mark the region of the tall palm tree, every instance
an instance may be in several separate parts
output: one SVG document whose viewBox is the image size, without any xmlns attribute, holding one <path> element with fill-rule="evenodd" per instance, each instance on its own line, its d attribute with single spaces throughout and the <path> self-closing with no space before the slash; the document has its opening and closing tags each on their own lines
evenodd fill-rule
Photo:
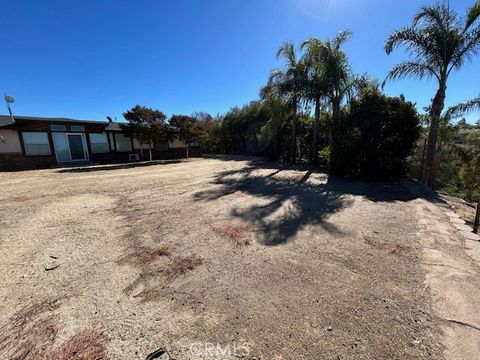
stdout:
<svg viewBox="0 0 480 360">
<path fill-rule="evenodd" d="M 276 88 L 279 93 L 286 97 L 287 101 L 292 107 L 291 146 L 291 152 L 290 156 L 292 164 L 296 162 L 297 140 L 296 132 L 297 124 L 297 111 L 300 101 L 304 95 L 305 79 L 305 67 L 303 62 L 299 59 L 297 57 L 294 45 L 290 42 L 284 42 L 277 52 L 277 58 L 283 58 L 286 63 L 285 69 L 273 69 L 268 81 L 268 87 Z"/>
<path fill-rule="evenodd" d="M 314 114 L 314 131 L 313 136 L 311 160 L 314 164 L 318 164 L 318 142 L 319 134 L 320 114 L 322 101 L 326 96 L 328 89 L 327 74 L 324 54 L 326 54 L 322 41 L 316 38 L 311 38 L 304 41 L 301 46 L 305 51 L 303 58 L 303 61 L 306 67 L 307 78 L 306 95 L 308 100 L 313 101 L 315 109 Z"/>
<path fill-rule="evenodd" d="M 458 70 L 466 62 L 479 52 L 480 38 L 480 27 L 474 28 L 476 10 L 469 11 L 468 19 L 463 25 L 455 12 L 451 11 L 445 3 L 439 3 L 433 6 L 423 6 L 414 18 L 412 25 L 395 31 L 388 37 L 385 46 L 386 53 L 391 54 L 396 47 L 404 46 L 412 59 L 400 63 L 391 69 L 385 81 L 407 77 L 426 78 L 435 78 L 438 83 L 438 88 L 431 105 L 431 123 L 428 137 L 425 166 L 423 181 L 427 184 L 431 185 L 434 179 L 434 168 L 440 119 L 444 107 L 448 78 L 453 70 Z"/>
</svg>

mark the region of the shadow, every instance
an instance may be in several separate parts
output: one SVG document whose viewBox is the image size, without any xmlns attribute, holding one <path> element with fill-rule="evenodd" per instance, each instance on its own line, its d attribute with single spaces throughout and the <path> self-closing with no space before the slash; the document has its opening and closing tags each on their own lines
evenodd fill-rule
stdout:
<svg viewBox="0 0 480 360">
<path fill-rule="evenodd" d="M 351 195 L 362 196 L 374 202 L 410 201 L 417 197 L 395 182 L 371 182 L 341 179 L 327 176 L 312 169 L 301 170 L 296 166 L 292 167 L 263 162 L 258 160 L 252 160 L 242 168 L 220 172 L 213 179 L 211 188 L 193 194 L 195 201 L 214 201 L 238 192 L 258 198 L 256 204 L 245 207 L 237 206 L 231 210 L 231 215 L 255 226 L 262 236 L 261 242 L 269 247 L 283 244 L 291 240 L 299 230 L 308 225 L 319 225 L 326 231 L 330 233 L 342 233 L 339 224 L 335 224 L 328 221 L 328 217 L 353 203 Z M 264 170 L 268 170 L 273 168 L 278 168 L 274 173 L 259 175 Z M 288 173 L 279 173 L 288 169 Z"/>
<path fill-rule="evenodd" d="M 119 170 L 126 169 L 159 165 L 173 164 L 182 162 L 182 160 L 160 160 L 143 162 L 121 163 L 117 164 L 99 165 L 89 165 L 78 167 L 69 168 L 65 168 L 55 171 L 58 173 L 76 173 L 93 172 L 100 171 Z"/>
</svg>

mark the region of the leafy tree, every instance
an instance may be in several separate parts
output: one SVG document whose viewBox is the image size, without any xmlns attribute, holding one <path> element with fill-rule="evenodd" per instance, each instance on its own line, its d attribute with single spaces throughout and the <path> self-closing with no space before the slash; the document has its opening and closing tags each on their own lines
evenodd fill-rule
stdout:
<svg viewBox="0 0 480 360">
<path fill-rule="evenodd" d="M 208 113 L 199 112 L 192 115 L 196 120 L 198 125 L 198 131 L 199 129 L 198 137 L 202 145 L 202 150 L 207 153 L 221 153 L 222 149 L 220 138 L 220 124 L 221 118 L 218 117 L 215 119 Z"/>
<path fill-rule="evenodd" d="M 474 200 L 474 194 L 479 195 L 480 193 L 480 132 L 471 134 L 467 137 L 465 146 L 458 146 L 458 150 L 462 164 L 459 172 L 459 176 L 466 190 L 466 197 L 470 200 Z"/>
<path fill-rule="evenodd" d="M 129 122 L 123 126 L 123 129 L 126 134 L 137 139 L 141 145 L 147 144 L 149 149 L 149 159 L 152 160 L 152 149 L 156 143 L 167 141 L 171 138 L 171 133 L 167 124 L 165 123 L 166 117 L 160 110 L 156 110 L 142 106 L 137 105 L 124 113 L 123 116 Z"/>
<path fill-rule="evenodd" d="M 478 53 L 480 41 L 480 27 L 472 27 L 478 17 L 478 2 L 468 13 L 466 22 L 462 24 L 456 13 L 450 10 L 445 3 L 439 3 L 433 6 L 423 6 L 415 16 L 412 25 L 395 31 L 388 38 L 385 45 L 386 54 L 392 53 L 394 49 L 400 46 L 404 46 L 412 58 L 393 67 L 390 71 L 386 80 L 392 80 L 405 77 L 428 78 L 435 78 L 438 83 L 438 89 L 432 101 L 431 112 L 431 123 L 428 138 L 425 169 L 423 179 L 425 183 L 432 184 L 435 176 L 435 161 L 440 120 L 444 105 L 448 80 L 449 76 L 453 70 L 458 70 L 468 60 Z"/>
<path fill-rule="evenodd" d="M 306 79 L 306 72 L 304 62 L 298 59 L 293 43 L 289 42 L 285 42 L 279 49 L 277 53 L 277 58 L 282 58 L 286 61 L 286 65 L 284 69 L 274 69 L 269 77 L 268 86 L 277 89 L 278 93 L 285 97 L 292 108 L 291 135 L 291 142 L 290 161 L 295 164 L 296 160 L 297 148 L 297 112 L 300 101 L 304 95 Z"/>
<path fill-rule="evenodd" d="M 335 174 L 345 176 L 355 176 L 367 178 L 389 178 L 401 176 L 406 172 L 406 158 L 412 151 L 413 146 L 417 140 L 420 132 L 419 117 L 413 104 L 396 97 L 388 97 L 373 89 L 364 89 L 358 99 L 352 101 L 348 110 L 338 120 L 334 125 L 333 138 L 331 153 L 331 169 Z"/>
<path fill-rule="evenodd" d="M 189 158 L 189 147 L 191 142 L 195 142 L 199 140 L 200 130 L 196 118 L 192 116 L 180 115 L 172 115 L 172 116 L 169 122 L 175 137 L 185 142 L 186 146 L 186 157 Z"/>
</svg>

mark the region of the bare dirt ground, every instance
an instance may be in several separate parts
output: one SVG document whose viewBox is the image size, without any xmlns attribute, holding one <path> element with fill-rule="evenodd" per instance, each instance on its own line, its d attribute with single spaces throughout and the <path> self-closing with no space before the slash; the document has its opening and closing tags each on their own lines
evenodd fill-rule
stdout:
<svg viewBox="0 0 480 360">
<path fill-rule="evenodd" d="M 445 321 L 436 311 L 437 295 L 431 292 L 424 257 L 425 248 L 434 246 L 420 230 L 422 203 L 401 185 L 392 183 L 366 183 L 328 178 L 325 174 L 283 167 L 248 158 L 198 159 L 176 163 L 145 166 L 120 166 L 48 170 L 0 174 L 0 359 L 143 359 L 154 350 L 164 347 L 168 350 L 160 359 L 395 359 L 443 359 L 449 344 L 444 341 Z M 470 264 L 468 275 L 480 280 L 478 268 Z M 480 288 L 477 282 L 469 285 L 475 290 Z"/>
</svg>

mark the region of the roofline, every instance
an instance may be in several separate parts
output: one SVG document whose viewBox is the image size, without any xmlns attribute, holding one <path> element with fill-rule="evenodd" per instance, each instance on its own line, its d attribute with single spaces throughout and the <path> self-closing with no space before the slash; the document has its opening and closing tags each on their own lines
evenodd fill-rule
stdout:
<svg viewBox="0 0 480 360">
<path fill-rule="evenodd" d="M 91 120 L 77 119 L 67 118 L 63 118 L 47 117 L 31 116 L 15 115 L 12 117 L 16 120 L 25 120 L 30 121 L 28 120 L 37 121 L 62 122 L 73 122 L 90 123 L 109 124 L 109 121 Z M 0 115 L 0 119 L 11 119 L 10 115 Z"/>
</svg>

